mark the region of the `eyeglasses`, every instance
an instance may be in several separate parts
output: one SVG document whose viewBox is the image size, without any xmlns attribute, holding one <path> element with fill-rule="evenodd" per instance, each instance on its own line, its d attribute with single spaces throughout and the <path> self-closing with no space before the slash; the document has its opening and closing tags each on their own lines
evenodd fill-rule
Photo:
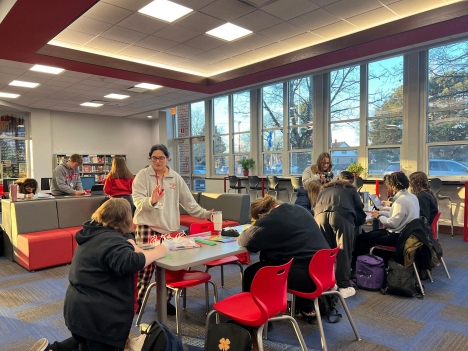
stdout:
<svg viewBox="0 0 468 351">
<path fill-rule="evenodd" d="M 322 164 L 330 164 L 330 162 L 322 162 Z"/>
<path fill-rule="evenodd" d="M 167 157 L 166 156 L 156 157 L 152 156 L 154 157 L 151 157 L 151 160 L 156 162 L 157 161 L 163 162 Z"/>
</svg>

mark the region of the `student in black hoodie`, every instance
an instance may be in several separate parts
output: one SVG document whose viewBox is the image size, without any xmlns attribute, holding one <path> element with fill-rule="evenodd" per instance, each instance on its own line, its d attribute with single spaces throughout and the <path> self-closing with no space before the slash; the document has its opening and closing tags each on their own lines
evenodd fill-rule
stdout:
<svg viewBox="0 0 468 351">
<path fill-rule="evenodd" d="M 129 334 L 134 314 L 134 305 L 135 291 L 134 274 L 165 255 L 166 250 L 165 246 L 161 245 L 152 250 L 142 251 L 135 244 L 133 235 L 127 233 L 133 232 L 132 221 L 132 214 L 130 204 L 123 198 L 112 198 L 99 207 L 92 216 L 92 220 L 85 223 L 82 229 L 75 235 L 78 246 L 74 255 L 69 274 L 69 285 L 65 296 L 64 313 L 65 322 L 73 337 L 50 345 L 46 339 L 39 340 L 30 350 L 35 351 L 49 350 L 54 351 L 88 350 L 92 351 L 123 350 Z"/>
</svg>

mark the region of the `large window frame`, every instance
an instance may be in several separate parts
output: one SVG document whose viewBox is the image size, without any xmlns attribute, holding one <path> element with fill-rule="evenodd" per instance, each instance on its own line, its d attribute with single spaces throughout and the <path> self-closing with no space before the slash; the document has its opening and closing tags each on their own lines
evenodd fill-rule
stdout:
<svg viewBox="0 0 468 351">
<path fill-rule="evenodd" d="M 1 113 L 1 117 L 14 117 L 17 121 L 22 119 L 23 127 L 11 123 L 12 128 L 19 128 L 24 130 L 14 133 L 15 135 L 2 135 L 4 132 L 0 133 L 0 141 L 2 148 L 0 155 L 1 168 L 0 169 L 0 177 L 3 179 L 14 179 L 28 177 L 32 176 L 31 162 L 30 158 L 31 152 L 31 145 L 29 133 L 29 115 L 24 113 Z M 24 141 L 24 155 L 18 155 L 18 151 L 16 151 L 17 158 L 22 157 L 23 162 L 17 162 L 17 173 L 12 174 L 13 170 L 7 170 L 12 166 L 11 159 L 5 158 L 4 160 L 3 150 L 10 147 L 5 143 L 14 142 L 15 144 L 19 141 Z M 9 191 L 7 189 L 3 191 Z M 20 136 L 16 135 L 23 134 Z"/>
</svg>

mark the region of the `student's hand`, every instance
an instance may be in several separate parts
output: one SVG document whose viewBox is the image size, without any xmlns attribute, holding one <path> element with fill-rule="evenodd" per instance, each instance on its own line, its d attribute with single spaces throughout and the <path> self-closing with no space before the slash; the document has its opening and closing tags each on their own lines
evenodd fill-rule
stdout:
<svg viewBox="0 0 468 351">
<path fill-rule="evenodd" d="M 26 197 L 31 198 L 35 195 L 31 193 L 31 194 L 26 195 L 28 196 Z"/>
<path fill-rule="evenodd" d="M 76 190 L 75 195 L 83 195 L 87 193 L 83 190 L 79 191 L 77 191 Z"/>
<path fill-rule="evenodd" d="M 326 182 L 326 177 L 323 173 L 322 175 L 321 173 L 320 178 L 322 184 Z"/>
<path fill-rule="evenodd" d="M 159 184 L 155 186 L 152 193 L 151 202 L 153 205 L 159 201 L 164 195 L 164 188 L 161 192 L 160 189 L 161 186 Z"/>
<path fill-rule="evenodd" d="M 377 219 L 377 218 L 379 215 L 379 211 L 375 210 L 373 210 L 372 213 L 372 218 Z"/>
<path fill-rule="evenodd" d="M 380 211 L 384 211 L 389 212 L 389 209 L 388 209 L 384 207 L 381 207 L 377 209 Z"/>
<path fill-rule="evenodd" d="M 384 206 L 389 207 L 390 207 L 392 203 L 389 201 L 381 201 Z"/>
</svg>

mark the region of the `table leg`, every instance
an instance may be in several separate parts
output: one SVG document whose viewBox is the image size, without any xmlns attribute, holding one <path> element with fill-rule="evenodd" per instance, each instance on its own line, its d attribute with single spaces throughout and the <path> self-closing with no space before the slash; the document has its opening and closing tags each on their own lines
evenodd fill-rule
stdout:
<svg viewBox="0 0 468 351">
<path fill-rule="evenodd" d="M 157 292 L 157 318 L 161 323 L 166 324 L 167 322 L 167 304 L 166 281 L 166 276 L 165 269 L 160 267 L 156 266 L 156 280 L 157 284 L 156 288 Z"/>
</svg>

